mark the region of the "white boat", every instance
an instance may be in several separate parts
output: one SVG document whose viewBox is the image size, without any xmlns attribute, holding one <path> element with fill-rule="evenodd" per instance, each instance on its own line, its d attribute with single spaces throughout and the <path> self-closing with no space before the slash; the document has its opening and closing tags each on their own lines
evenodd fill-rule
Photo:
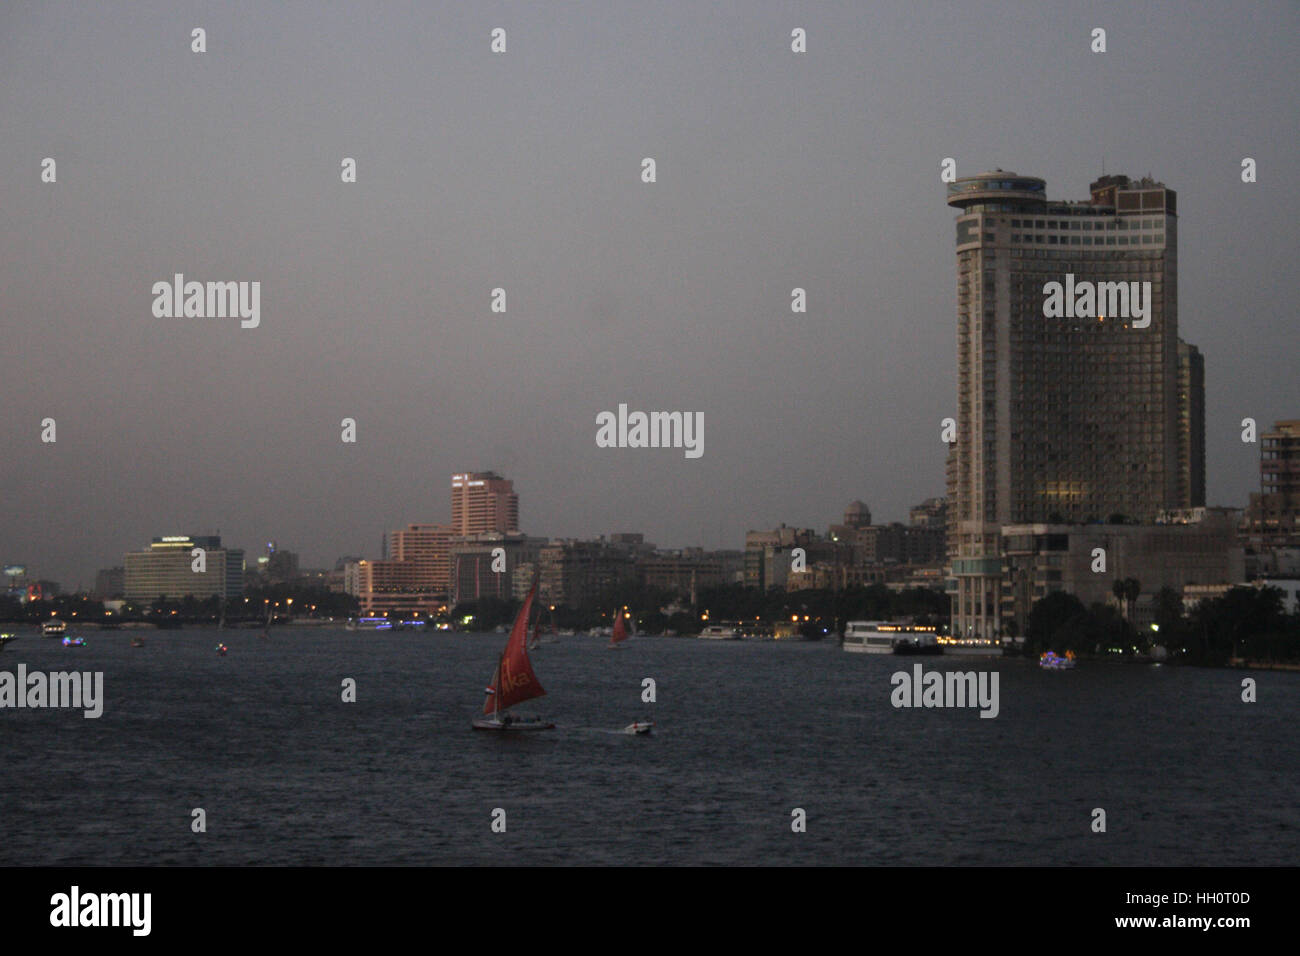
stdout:
<svg viewBox="0 0 1300 956">
<path fill-rule="evenodd" d="M 741 640 L 741 629 L 731 622 L 719 622 L 705 626 L 698 636 L 702 639 L 719 640 Z"/>
<path fill-rule="evenodd" d="M 654 725 L 652 721 L 639 721 L 631 724 L 626 727 L 623 732 L 630 735 L 649 735 L 652 731 Z"/>
<path fill-rule="evenodd" d="M 52 618 L 42 624 L 42 635 L 46 637 L 59 638 L 63 637 L 67 629 L 67 624 L 57 618 Z"/>
<path fill-rule="evenodd" d="M 842 649 L 847 652 L 875 654 L 892 654 L 898 634 L 895 629 L 899 626 L 887 621 L 851 621 L 846 624 L 842 645 Z"/>
</svg>

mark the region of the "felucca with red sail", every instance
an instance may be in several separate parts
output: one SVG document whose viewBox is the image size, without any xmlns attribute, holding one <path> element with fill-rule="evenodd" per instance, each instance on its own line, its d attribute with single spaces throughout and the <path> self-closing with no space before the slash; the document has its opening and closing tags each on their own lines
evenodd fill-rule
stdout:
<svg viewBox="0 0 1300 956">
<path fill-rule="evenodd" d="M 620 609 L 616 611 L 614 623 L 611 630 L 611 638 L 608 647 L 611 648 L 617 647 L 622 641 L 627 639 L 628 634 L 625 622 L 624 611 Z"/>
<path fill-rule="evenodd" d="M 530 650 L 536 650 L 540 645 L 545 644 L 557 643 L 556 631 L 554 617 L 554 607 L 553 604 L 550 608 L 550 619 L 548 632 L 544 635 L 540 632 L 541 613 L 539 612 L 533 626 L 532 636 L 528 646 Z"/>
<path fill-rule="evenodd" d="M 553 729 L 555 725 L 535 717 L 519 717 L 508 713 L 509 708 L 545 694 L 532 668 L 527 649 L 527 631 L 529 618 L 537 588 L 535 583 L 530 590 L 515 620 L 491 684 L 488 688 L 482 716 L 473 720 L 474 729 L 504 732 L 517 732 Z"/>
</svg>

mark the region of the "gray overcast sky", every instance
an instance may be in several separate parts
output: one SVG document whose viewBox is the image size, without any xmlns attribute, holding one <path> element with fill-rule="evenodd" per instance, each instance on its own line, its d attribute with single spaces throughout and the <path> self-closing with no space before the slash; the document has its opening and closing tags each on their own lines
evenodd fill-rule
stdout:
<svg viewBox="0 0 1300 956">
<path fill-rule="evenodd" d="M 1100 170 L 1159 178 L 1180 193 L 1180 330 L 1207 358 L 1208 501 L 1241 506 L 1258 483 L 1258 447 L 1241 444 L 1239 420 L 1300 417 L 1296 351 L 1296 3 L 567 3 L 6 3 L 0 7 L 0 309 L 3 460 L 0 558 L 75 587 L 157 534 L 213 530 L 251 551 L 273 538 L 313 567 L 350 552 L 376 556 L 385 528 L 449 518 L 449 475 L 459 469 L 495 469 L 516 480 L 524 531 L 569 537 L 636 529 L 663 546 L 742 547 L 744 531 L 784 522 L 824 529 L 853 497 L 867 501 L 878 520 L 905 519 L 908 505 L 945 491 L 939 421 L 955 407 L 955 235 L 938 168 L 951 155 L 961 176 L 996 167 L 1046 178 L 1051 198 L 1082 199 Z M 235 319 L 154 319 L 150 286 L 179 272 L 194 280 L 260 280 L 262 326 L 245 331 Z M 703 411 L 705 453 L 597 449 L 595 415 L 623 401 L 633 409 Z M 809 313 L 790 314 L 791 287 L 808 288 Z M 1240 183 L 1241 157 L 1259 161 L 1259 183 Z M 357 158 L 358 184 L 340 183 L 342 157 Z M 1105 27 L 1109 53 L 1089 53 L 1089 32 Z M 507 288 L 508 314 L 489 313 L 494 286 Z M 489 31 L 507 29 L 508 53 L 489 53 Z M 808 30 L 808 53 L 789 52 L 791 28 Z M 340 442 L 342 417 L 358 420 L 358 444 Z M 658 183 L 638 181 L 644 156 L 657 159 Z M 39 181 L 43 157 L 57 159 L 57 185 Z M 42 418 L 57 419 L 57 444 L 40 443 Z M 208 53 L 189 52 L 194 26 L 206 28 Z"/>
</svg>

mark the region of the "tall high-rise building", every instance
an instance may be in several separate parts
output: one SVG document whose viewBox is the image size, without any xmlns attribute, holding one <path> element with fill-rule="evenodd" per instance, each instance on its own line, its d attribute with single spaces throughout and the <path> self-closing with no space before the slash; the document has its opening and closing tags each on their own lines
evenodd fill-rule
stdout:
<svg viewBox="0 0 1300 956">
<path fill-rule="evenodd" d="M 1180 339 L 1178 345 L 1179 356 L 1178 379 L 1180 444 L 1179 455 L 1180 496 L 1184 501 L 1183 507 L 1197 508 L 1205 506 L 1205 482 L 1206 478 L 1205 447 L 1204 359 L 1196 346 L 1184 342 Z"/>
<path fill-rule="evenodd" d="M 1001 527 L 1008 524 L 1104 521 L 1116 514 L 1148 522 L 1163 510 L 1190 505 L 1191 481 L 1179 467 L 1184 432 L 1180 427 L 1176 193 L 1158 182 L 1107 175 L 1093 183 L 1086 203 L 1047 200 L 1044 180 L 997 170 L 957 180 L 948 186 L 948 203 L 956 209 L 958 393 L 957 432 L 948 457 L 948 552 L 952 566 L 953 634 L 989 638 L 1000 635 Z M 1050 283 L 1060 283 L 1062 310 L 1049 305 Z"/>
<path fill-rule="evenodd" d="M 519 531 L 518 495 L 513 491 L 513 482 L 493 472 L 453 474 L 452 479 L 452 524 L 455 535 L 466 536 L 491 532 L 510 533 Z"/>
</svg>

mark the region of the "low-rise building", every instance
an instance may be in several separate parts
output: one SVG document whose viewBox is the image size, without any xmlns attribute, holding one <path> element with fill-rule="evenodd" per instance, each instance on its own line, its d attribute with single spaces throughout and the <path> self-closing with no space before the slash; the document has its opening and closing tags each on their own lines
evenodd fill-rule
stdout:
<svg viewBox="0 0 1300 956">
<path fill-rule="evenodd" d="M 998 609 L 1002 631 L 1013 621 L 1022 636 L 1033 604 L 1052 592 L 1061 591 L 1073 594 L 1085 604 L 1115 602 L 1114 582 L 1130 578 L 1138 580 L 1141 594 L 1135 608 L 1151 608 L 1150 598 L 1166 586 L 1182 593 L 1188 585 L 1230 585 L 1244 580 L 1244 551 L 1236 536 L 1237 514 L 1229 509 L 1207 509 L 1203 519 L 1193 523 L 1136 525 L 1106 524 L 1071 525 L 1043 524 L 1006 525 L 1002 527 L 1002 591 Z"/>
<path fill-rule="evenodd" d="M 449 548 L 450 581 L 450 602 L 452 606 L 486 598 L 509 600 L 513 597 L 514 574 L 517 568 L 526 563 L 530 568 L 536 560 L 540 551 L 548 542 L 546 538 L 533 538 L 520 533 L 487 532 L 453 538 Z"/>
<path fill-rule="evenodd" d="M 539 550 L 537 561 L 539 577 L 539 595 L 543 601 L 556 606 L 583 607 L 597 602 L 616 589 L 634 583 L 637 576 L 635 548 L 629 548 L 626 542 L 614 543 L 601 537 L 595 540 L 555 539 Z"/>
</svg>

